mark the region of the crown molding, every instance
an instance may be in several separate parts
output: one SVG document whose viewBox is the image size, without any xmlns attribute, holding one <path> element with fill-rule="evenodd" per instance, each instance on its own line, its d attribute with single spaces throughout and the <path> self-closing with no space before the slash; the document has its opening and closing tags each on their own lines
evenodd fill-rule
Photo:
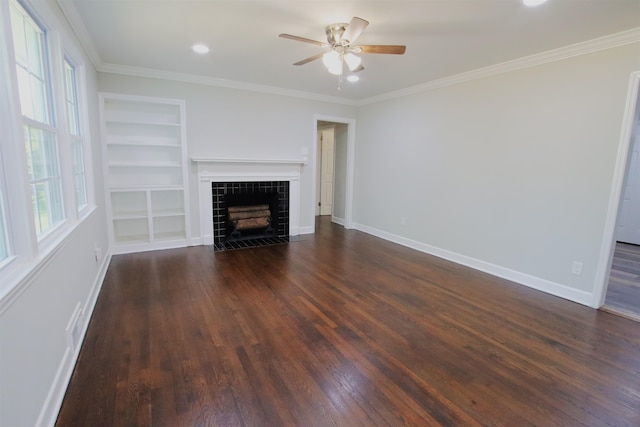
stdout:
<svg viewBox="0 0 640 427">
<path fill-rule="evenodd" d="M 86 27 L 77 10 L 74 3 L 70 1 L 56 0 L 57 4 L 72 30 L 75 34 L 78 41 L 86 53 L 96 70 L 99 70 L 103 63 L 102 59 L 94 45 Z"/>
<path fill-rule="evenodd" d="M 264 85 L 229 80 L 199 75 L 135 67 L 105 63 L 97 70 L 101 72 L 141 77 L 153 78 L 205 85 L 226 88 L 244 90 L 262 93 L 298 98 L 309 100 L 354 106 L 357 106 L 357 101 L 344 98 L 331 96 Z"/>
<path fill-rule="evenodd" d="M 440 88 L 509 72 L 540 65 L 625 45 L 640 42 L 640 27 L 630 30 L 574 44 L 560 48 L 497 64 L 462 73 L 399 90 L 390 92 L 361 100 L 357 102 L 357 106 L 361 106 L 411 95 L 421 93 Z"/>
<path fill-rule="evenodd" d="M 277 95 L 352 106 L 361 106 L 425 92 L 436 89 L 540 65 L 629 44 L 640 42 L 640 27 L 630 30 L 578 43 L 552 50 L 481 68 L 395 91 L 360 100 L 352 100 L 345 98 L 322 95 L 314 93 L 222 79 L 198 75 L 111 64 L 102 64 L 97 68 L 100 72 L 177 81 L 234 89 L 238 89 Z"/>
</svg>

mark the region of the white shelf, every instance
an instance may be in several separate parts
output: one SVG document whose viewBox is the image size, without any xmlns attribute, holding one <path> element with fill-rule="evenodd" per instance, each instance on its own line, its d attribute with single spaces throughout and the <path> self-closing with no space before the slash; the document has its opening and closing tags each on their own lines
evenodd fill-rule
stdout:
<svg viewBox="0 0 640 427">
<path fill-rule="evenodd" d="M 108 190 L 112 193 L 121 192 L 131 192 L 147 190 L 158 191 L 166 190 L 171 191 L 180 191 L 184 189 L 184 186 L 180 185 L 145 185 L 136 187 L 134 186 L 110 186 Z"/>
<path fill-rule="evenodd" d="M 133 120 L 129 120 L 123 119 L 121 120 L 108 120 L 105 122 L 107 126 L 112 125 L 129 124 L 147 126 L 168 126 L 178 127 L 182 126 L 178 123 L 167 123 L 151 121 Z"/>
<path fill-rule="evenodd" d="M 166 217 L 180 217 L 185 215 L 184 211 L 180 210 L 175 210 L 157 211 L 157 210 L 152 213 L 153 218 Z"/>
<path fill-rule="evenodd" d="M 157 162 L 158 163 L 144 162 L 110 162 L 108 167 L 118 167 L 129 168 L 127 167 L 136 168 L 141 167 L 146 168 L 153 167 L 151 168 L 166 167 L 174 167 L 181 168 L 183 164 L 179 163 L 173 163 L 167 162 L 163 163 Z"/>
<path fill-rule="evenodd" d="M 130 213 L 114 213 L 112 217 L 114 221 L 122 220 L 137 219 L 147 219 L 147 212 L 141 213 L 137 213 L 134 212 Z"/>
<path fill-rule="evenodd" d="M 109 222 L 115 253 L 122 253 L 171 247 L 186 246 L 189 233 L 188 195 L 185 186 L 188 181 L 188 164 L 186 153 L 185 105 L 184 101 L 114 94 L 100 93 L 100 101 L 105 178 L 108 190 Z"/>
<path fill-rule="evenodd" d="M 160 143 L 138 141 L 134 140 L 126 140 L 110 142 L 106 142 L 108 146 L 120 146 L 141 147 L 158 147 L 179 149 L 182 147 L 178 144 Z"/>
<path fill-rule="evenodd" d="M 171 136 L 157 136 L 153 137 L 149 136 L 131 135 L 108 135 L 106 139 L 106 146 L 144 146 L 173 147 L 182 147 L 180 143 L 179 138 Z"/>
</svg>

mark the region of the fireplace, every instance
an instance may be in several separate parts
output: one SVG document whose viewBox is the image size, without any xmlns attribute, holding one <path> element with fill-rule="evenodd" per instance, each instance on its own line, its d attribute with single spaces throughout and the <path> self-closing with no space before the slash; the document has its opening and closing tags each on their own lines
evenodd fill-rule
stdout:
<svg viewBox="0 0 640 427">
<path fill-rule="evenodd" d="M 206 245 L 214 245 L 214 240 L 222 241 L 222 233 L 227 234 L 226 224 L 219 222 L 224 209 L 214 207 L 217 198 L 218 204 L 222 201 L 220 196 L 224 194 L 239 194 L 252 186 L 260 191 L 262 184 L 264 188 L 268 185 L 286 188 L 281 192 L 279 187 L 269 192 L 283 193 L 287 191 L 286 200 L 280 201 L 277 218 L 278 223 L 277 234 L 287 236 L 298 236 L 300 232 L 300 179 L 303 168 L 307 163 L 307 159 L 243 159 L 221 158 L 203 158 L 195 157 L 191 160 L 197 165 L 198 181 L 198 200 L 201 237 L 200 243 Z M 282 215 L 286 215 L 286 221 L 281 221 Z M 214 229 L 214 224 L 219 224 Z"/>
<path fill-rule="evenodd" d="M 211 182 L 213 231 L 215 247 L 220 247 L 229 242 L 276 237 L 288 237 L 290 233 L 289 226 L 289 181 L 245 181 L 241 182 Z"/>
</svg>

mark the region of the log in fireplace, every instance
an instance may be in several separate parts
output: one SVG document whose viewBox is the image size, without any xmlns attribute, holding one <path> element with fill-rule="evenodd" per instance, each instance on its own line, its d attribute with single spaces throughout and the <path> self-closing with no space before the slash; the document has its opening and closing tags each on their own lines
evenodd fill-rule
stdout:
<svg viewBox="0 0 640 427">
<path fill-rule="evenodd" d="M 229 224 L 232 228 L 230 236 L 235 239 L 242 237 L 242 232 L 263 229 L 266 235 L 274 235 L 275 231 L 271 225 L 271 211 L 268 204 L 261 204 L 259 205 L 235 206 L 227 206 L 227 216 Z"/>
</svg>

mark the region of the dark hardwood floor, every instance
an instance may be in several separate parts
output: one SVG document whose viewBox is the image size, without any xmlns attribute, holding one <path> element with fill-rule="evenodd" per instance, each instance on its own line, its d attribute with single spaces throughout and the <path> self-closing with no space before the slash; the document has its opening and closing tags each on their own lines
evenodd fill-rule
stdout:
<svg viewBox="0 0 640 427">
<path fill-rule="evenodd" d="M 215 253 L 208 246 L 115 256 L 111 264 L 57 422 L 57 426 L 388 426 L 640 426 L 640 327 L 631 320 L 589 308 L 351 230 L 321 220 L 316 234 L 286 245 Z"/>
<path fill-rule="evenodd" d="M 615 313 L 640 321 L 640 246 L 624 243 L 617 242 L 616 244 L 605 302 L 603 309 Z"/>
</svg>

